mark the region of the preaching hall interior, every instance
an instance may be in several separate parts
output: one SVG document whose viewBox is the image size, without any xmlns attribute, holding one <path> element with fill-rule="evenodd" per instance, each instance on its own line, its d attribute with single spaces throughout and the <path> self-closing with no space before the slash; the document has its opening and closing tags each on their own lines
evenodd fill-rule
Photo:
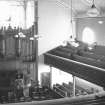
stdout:
<svg viewBox="0 0 105 105">
<path fill-rule="evenodd" d="M 9 105 L 59 105 L 57 104 L 64 105 L 105 105 L 105 34 L 105 0 L 0 0 L 0 62 L 0 104 Z"/>
</svg>

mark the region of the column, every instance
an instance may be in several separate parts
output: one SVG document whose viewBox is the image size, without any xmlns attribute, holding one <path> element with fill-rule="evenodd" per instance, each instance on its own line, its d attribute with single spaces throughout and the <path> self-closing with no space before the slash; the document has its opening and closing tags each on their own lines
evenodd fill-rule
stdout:
<svg viewBox="0 0 105 105">
<path fill-rule="evenodd" d="M 53 88 L 52 79 L 52 67 L 50 65 L 50 88 L 52 89 Z"/>
<path fill-rule="evenodd" d="M 76 85 L 75 82 L 76 84 L 75 80 L 75 76 L 73 74 L 73 95 L 75 98 L 75 92 L 76 88 L 75 85 Z"/>
<path fill-rule="evenodd" d="M 36 58 L 35 63 L 35 73 L 34 71 L 35 75 L 35 83 L 37 87 L 38 85 L 38 63 L 39 59 L 38 54 L 38 0 L 34 0 L 34 20 L 35 18 L 34 23 L 34 30 L 35 44 L 35 60 Z"/>
</svg>

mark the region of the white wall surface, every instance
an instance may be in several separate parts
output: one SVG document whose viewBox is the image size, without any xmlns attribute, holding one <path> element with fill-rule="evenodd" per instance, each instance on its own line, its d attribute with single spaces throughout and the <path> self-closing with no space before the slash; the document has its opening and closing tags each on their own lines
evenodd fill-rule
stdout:
<svg viewBox="0 0 105 105">
<path fill-rule="evenodd" d="M 38 78 L 39 76 L 38 80 L 39 78 L 39 85 L 41 82 L 41 73 L 46 72 L 50 72 L 51 74 L 51 84 L 53 87 L 53 85 L 58 83 L 59 84 L 73 82 L 73 80 L 72 75 L 63 71 L 62 71 L 59 69 L 52 67 L 50 69 L 50 66 L 43 64 L 44 60 L 44 56 L 42 54 L 39 58 L 39 62 L 40 60 L 39 65 L 39 73 Z"/>
<path fill-rule="evenodd" d="M 68 15 L 70 15 L 69 11 L 70 13 L 69 9 L 64 7 L 65 6 L 57 5 L 59 4 L 55 1 L 57 0 L 39 0 L 39 35 L 43 36 L 39 39 L 39 55 L 40 55 L 60 45 L 61 45 L 62 41 L 65 41 L 63 40 L 68 39 L 68 35 L 69 36 L 71 31 L 70 24 L 70 16 Z"/>
<path fill-rule="evenodd" d="M 83 31 L 86 27 L 90 28 L 94 33 L 95 37 L 94 41 L 95 39 L 95 43 L 96 41 L 98 45 L 104 45 L 105 47 L 105 34 L 104 36 L 105 32 L 105 18 L 104 17 L 100 18 L 96 18 L 98 17 L 94 18 L 86 18 L 82 19 L 81 17 L 81 19 L 77 19 L 76 22 L 76 24 L 77 28 L 76 26 L 77 32 L 77 38 L 80 40 L 82 40 L 82 35 Z M 103 23 L 98 23 L 101 21 Z"/>
<path fill-rule="evenodd" d="M 46 65 L 42 62 L 44 62 L 44 57 L 42 54 L 39 58 L 39 73 L 38 77 L 39 81 L 39 85 L 41 82 L 41 73 L 46 72 L 50 72 L 51 74 L 51 83 L 52 87 L 53 85 L 58 83 L 59 84 L 73 82 L 73 80 L 72 75 L 61 70 L 53 67 L 50 68 L 50 66 Z"/>
<path fill-rule="evenodd" d="M 61 43 L 65 40 L 69 38 L 71 32 L 70 21 L 70 11 L 69 9 L 64 7 L 65 6 L 60 5 L 55 1 L 57 0 L 39 0 L 39 19 L 38 23 L 39 27 L 39 35 L 41 35 L 41 38 L 39 40 L 39 55 L 41 55 L 46 52 L 60 45 L 61 45 Z M 69 80 L 67 78 L 64 79 L 64 77 L 65 76 L 66 77 L 67 77 L 67 75 L 65 73 L 61 73 L 59 75 L 59 70 L 55 70 L 53 67 L 52 84 L 59 83 L 61 84 L 63 82 L 70 81 L 71 79 L 71 75 L 69 78 L 68 76 Z M 48 65 L 44 65 L 44 60 L 43 56 L 40 56 L 39 59 L 39 82 L 40 80 L 40 74 L 43 72 L 50 72 L 50 69 Z M 54 76 L 57 75 L 58 77 L 58 78 Z M 66 81 L 62 81 L 64 80 L 65 80 Z M 63 75 L 63 74 L 65 75 L 63 76 Z"/>
<path fill-rule="evenodd" d="M 52 85 L 57 84 L 57 83 L 62 85 L 62 83 L 67 83 L 68 85 L 69 82 L 73 82 L 73 78 L 72 75 L 63 71 L 62 71 L 59 69 L 53 67 L 52 70 Z"/>
</svg>

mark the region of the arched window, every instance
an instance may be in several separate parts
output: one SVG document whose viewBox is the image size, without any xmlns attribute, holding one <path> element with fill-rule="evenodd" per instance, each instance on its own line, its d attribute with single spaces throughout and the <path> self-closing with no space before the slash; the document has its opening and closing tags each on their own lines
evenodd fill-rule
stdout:
<svg viewBox="0 0 105 105">
<path fill-rule="evenodd" d="M 95 42 L 95 40 L 94 31 L 88 27 L 85 27 L 82 34 L 82 41 L 86 43 L 91 44 Z"/>
</svg>

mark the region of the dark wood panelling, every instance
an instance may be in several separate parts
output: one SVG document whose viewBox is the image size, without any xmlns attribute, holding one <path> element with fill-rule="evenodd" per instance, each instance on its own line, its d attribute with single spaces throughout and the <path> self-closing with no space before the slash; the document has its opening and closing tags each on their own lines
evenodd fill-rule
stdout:
<svg viewBox="0 0 105 105">
<path fill-rule="evenodd" d="M 73 60 L 63 58 L 63 57 L 56 56 L 51 54 L 45 54 L 45 61 L 44 59 L 45 64 L 47 64 L 53 66 L 62 70 L 69 73 L 81 78 L 85 79 L 86 80 L 101 86 L 104 87 L 105 87 L 105 70 L 103 69 L 88 65 L 85 65 L 85 63 L 81 63 Z"/>
</svg>

